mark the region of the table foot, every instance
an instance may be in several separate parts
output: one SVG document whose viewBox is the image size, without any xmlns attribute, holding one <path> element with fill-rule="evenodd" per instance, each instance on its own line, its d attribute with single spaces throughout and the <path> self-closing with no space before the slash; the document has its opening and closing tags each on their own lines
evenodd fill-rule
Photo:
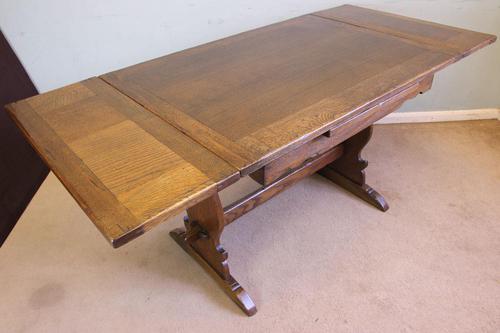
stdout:
<svg viewBox="0 0 500 333">
<path fill-rule="evenodd" d="M 371 204 L 382 211 L 387 211 L 389 207 L 384 198 L 376 191 L 366 184 L 365 179 L 365 174 L 364 170 L 369 163 L 361 157 L 361 150 L 364 148 L 371 138 L 373 127 L 369 126 L 342 143 L 344 149 L 344 153 L 340 158 L 318 171 L 319 174 L 330 180 L 355 195 Z"/>
<path fill-rule="evenodd" d="M 321 175 L 335 183 L 346 190 L 352 193 L 358 197 L 374 206 L 380 210 L 385 212 L 390 208 L 382 195 L 381 195 L 367 184 L 360 185 L 356 183 L 341 175 L 334 170 L 328 167 L 326 167 L 317 172 Z"/>
<path fill-rule="evenodd" d="M 188 243 L 186 235 L 186 231 L 181 228 L 171 230 L 170 235 L 181 247 L 186 252 L 213 278 L 222 289 L 242 310 L 246 315 L 251 316 L 257 312 L 257 309 L 254 303 L 248 294 L 238 282 L 229 274 L 226 279 L 222 278 L 217 271 Z"/>
</svg>

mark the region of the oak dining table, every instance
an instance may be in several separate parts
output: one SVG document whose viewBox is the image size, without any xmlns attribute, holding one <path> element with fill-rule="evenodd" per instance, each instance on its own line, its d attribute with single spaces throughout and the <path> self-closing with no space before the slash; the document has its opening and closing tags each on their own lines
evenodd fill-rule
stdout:
<svg viewBox="0 0 500 333">
<path fill-rule="evenodd" d="M 172 230 L 170 235 L 188 254 L 210 274 L 233 301 L 249 316 L 256 313 L 256 306 L 246 291 L 230 273 L 227 253 L 221 245 L 221 235 L 225 227 L 305 177 L 317 173 L 383 211 L 389 208 L 382 195 L 365 183 L 366 161 L 359 155 L 371 136 L 374 122 L 394 111 L 406 101 L 430 89 L 436 72 L 496 40 L 495 36 L 350 5 L 345 5 L 291 19 L 171 54 L 70 85 L 7 105 L 7 110 L 30 143 L 111 245 L 120 247 L 173 216 L 186 211 L 185 228 Z M 261 185 L 259 189 L 225 207 L 221 203 L 218 192 L 248 176 Z M 270 233 L 276 232 L 270 220 L 266 227 Z"/>
</svg>

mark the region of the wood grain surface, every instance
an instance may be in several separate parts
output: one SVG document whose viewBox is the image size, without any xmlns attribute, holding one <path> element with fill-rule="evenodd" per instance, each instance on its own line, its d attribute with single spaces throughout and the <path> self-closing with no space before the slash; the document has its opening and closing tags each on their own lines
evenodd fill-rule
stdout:
<svg viewBox="0 0 500 333">
<path fill-rule="evenodd" d="M 315 13 L 314 15 L 346 23 L 374 31 L 412 41 L 420 46 L 439 51 L 454 56 L 458 59 L 494 41 L 496 37 L 492 35 L 485 34 L 408 17 L 369 9 L 350 5 L 344 5 L 338 7 Z"/>
<path fill-rule="evenodd" d="M 376 120 L 393 111 L 405 101 L 429 89 L 435 72 L 496 40 L 494 36 L 351 6 L 342 7 L 302 16 L 169 55 L 94 78 L 11 105 L 9 110 L 32 144 L 101 231 L 114 246 L 119 246 L 143 233 L 157 223 L 210 197 L 242 176 L 256 172 L 269 164 L 266 174 L 261 174 L 263 184 L 269 184 L 293 168 L 327 150 L 328 145 L 312 144 L 299 148 L 326 133 L 326 142 L 333 147 L 371 125 Z"/>
<path fill-rule="evenodd" d="M 494 36 L 462 30 L 382 13 L 353 6 L 344 6 L 334 9 L 292 19 L 153 60 L 104 75 L 103 79 L 205 146 L 240 170 L 245 175 L 256 170 L 265 164 L 334 126 L 342 118 L 351 116 L 375 105 L 476 49 L 494 41 Z M 387 20 L 386 25 L 376 25 Z"/>
<path fill-rule="evenodd" d="M 181 211 L 187 207 L 217 192 L 217 185 L 236 181 L 239 176 L 237 170 L 174 128 L 114 89 L 97 77 L 7 106 L 36 149 L 106 238 L 116 247 L 132 239 L 159 222 Z"/>
</svg>

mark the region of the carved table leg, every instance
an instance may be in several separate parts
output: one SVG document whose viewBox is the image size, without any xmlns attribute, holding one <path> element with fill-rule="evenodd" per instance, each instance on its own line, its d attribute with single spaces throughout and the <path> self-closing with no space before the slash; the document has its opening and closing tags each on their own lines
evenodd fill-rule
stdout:
<svg viewBox="0 0 500 333">
<path fill-rule="evenodd" d="M 186 230 L 179 228 L 170 232 L 171 237 L 216 280 L 219 285 L 230 298 L 249 316 L 255 314 L 257 310 L 255 305 L 247 293 L 235 279 L 230 274 L 227 260 L 228 256 L 227 252 L 223 249 L 220 243 L 220 239 L 225 223 L 223 209 L 218 194 L 215 194 L 187 210 L 188 216 L 185 220 Z"/>
<path fill-rule="evenodd" d="M 341 157 L 322 169 L 318 171 L 318 173 L 381 210 L 385 211 L 389 208 L 384 198 L 377 192 L 365 183 L 365 174 L 364 170 L 367 166 L 368 162 L 360 157 L 361 151 L 371 138 L 373 128 L 370 126 L 343 142 L 344 153 Z"/>
</svg>

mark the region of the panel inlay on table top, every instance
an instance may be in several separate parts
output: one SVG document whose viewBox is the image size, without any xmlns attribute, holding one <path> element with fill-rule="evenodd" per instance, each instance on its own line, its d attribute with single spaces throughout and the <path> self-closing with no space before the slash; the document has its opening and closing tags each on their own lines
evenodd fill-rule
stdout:
<svg viewBox="0 0 500 333">
<path fill-rule="evenodd" d="M 120 246 L 167 218 L 206 199 L 242 176 L 249 174 L 327 132 L 340 142 L 355 134 L 418 93 L 428 89 L 435 71 L 496 40 L 495 36 L 465 30 L 352 6 L 341 6 L 257 29 L 149 61 L 12 104 L 8 109 L 31 143 L 104 235 L 115 246 Z M 276 170 L 287 170 L 285 165 Z"/>
<path fill-rule="evenodd" d="M 331 10 L 296 18 L 156 59 L 101 76 L 109 83 L 167 121 L 183 131 L 246 174 L 326 130 L 342 117 L 350 116 L 455 61 L 457 56 L 473 47 L 483 46 L 494 40 L 494 36 L 435 25 L 420 21 L 389 16 L 390 20 L 382 28 L 372 29 L 379 21 L 385 22 L 385 14 L 351 6 L 342 6 Z M 351 24 L 359 17 L 360 24 Z"/>
<path fill-rule="evenodd" d="M 143 233 L 148 228 L 216 192 L 218 184 L 233 181 L 239 177 L 237 170 L 197 143 L 117 91 L 100 79 L 95 78 L 13 104 L 9 108 L 35 147 L 104 235 L 115 247 Z"/>
<path fill-rule="evenodd" d="M 348 5 L 338 7 L 315 13 L 314 15 L 339 21 L 398 37 L 429 47 L 454 56 L 461 57 L 468 54 L 478 48 L 494 40 L 495 36 L 480 33 L 458 28 L 384 12 Z"/>
</svg>

